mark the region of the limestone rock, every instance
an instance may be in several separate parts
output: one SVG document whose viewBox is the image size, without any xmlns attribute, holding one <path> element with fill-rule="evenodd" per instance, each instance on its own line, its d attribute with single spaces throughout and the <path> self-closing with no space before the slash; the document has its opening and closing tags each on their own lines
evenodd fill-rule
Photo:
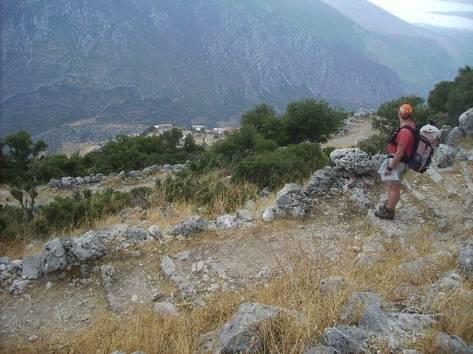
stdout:
<svg viewBox="0 0 473 354">
<path fill-rule="evenodd" d="M 155 303 L 154 307 L 154 311 L 159 315 L 169 316 L 173 316 L 178 314 L 178 311 L 174 304 L 169 302 L 158 302 L 160 303 Z"/>
<path fill-rule="evenodd" d="M 24 257 L 23 261 L 22 272 L 22 276 L 23 278 L 31 280 L 38 279 L 42 276 L 42 265 L 43 255 L 41 252 L 40 254 L 36 254 L 31 256 Z"/>
<path fill-rule="evenodd" d="M 337 327 L 332 327 L 325 330 L 323 335 L 321 339 L 321 343 L 326 346 L 331 347 L 341 353 L 369 353 L 367 344 L 368 336 L 365 331 L 359 328 L 351 326 L 339 326 Z"/>
<path fill-rule="evenodd" d="M 218 217 L 216 221 L 216 225 L 218 229 L 221 229 L 226 230 L 236 228 L 238 225 L 237 219 L 236 215 L 226 214 Z"/>
<path fill-rule="evenodd" d="M 462 339 L 457 336 L 450 336 L 443 332 L 439 332 L 436 337 L 435 340 L 436 351 L 442 354 L 459 353 L 462 349 L 466 347 L 465 343 Z"/>
<path fill-rule="evenodd" d="M 267 222 L 271 222 L 275 220 L 277 218 L 283 217 L 287 214 L 284 211 L 279 208 L 275 206 L 271 206 L 267 208 L 266 208 L 262 215 L 263 221 Z"/>
<path fill-rule="evenodd" d="M 193 235 L 207 230 L 209 226 L 208 222 L 199 216 L 195 216 L 190 219 L 183 222 L 173 227 L 168 233 L 172 236 L 176 236 L 180 235 L 187 238 Z"/>
<path fill-rule="evenodd" d="M 332 187 L 337 177 L 336 171 L 329 166 L 317 171 L 312 175 L 308 183 L 306 188 L 306 192 L 311 196 L 319 195 L 328 193 Z"/>
<path fill-rule="evenodd" d="M 440 168 L 445 168 L 453 166 L 454 160 L 455 160 L 456 152 L 454 148 L 448 145 L 444 144 L 440 144 L 435 151 L 433 158 L 433 163 Z"/>
<path fill-rule="evenodd" d="M 454 127 L 449 133 L 445 140 L 445 144 L 449 145 L 450 146 L 458 146 L 458 145 L 464 136 L 463 130 L 461 128 L 457 127 Z"/>
<path fill-rule="evenodd" d="M 71 257 L 76 259 L 80 262 L 84 262 L 105 256 L 107 250 L 104 244 L 98 234 L 92 231 L 90 231 L 81 236 L 76 238 L 72 238 L 65 241 L 65 246 L 67 254 Z"/>
<path fill-rule="evenodd" d="M 331 347 L 324 346 L 322 345 L 318 345 L 318 346 L 310 348 L 306 350 L 305 350 L 303 354 L 339 354 L 339 353 L 335 348 Z"/>
<path fill-rule="evenodd" d="M 374 172 L 373 164 L 369 155 L 365 152 L 359 149 L 355 148 L 346 148 L 344 149 L 337 149 L 333 151 L 330 155 L 330 160 L 338 166 L 343 167 L 345 170 L 354 175 L 361 175 L 370 174 Z"/>
<path fill-rule="evenodd" d="M 222 352 L 229 353 L 248 352 L 254 352 L 262 346 L 255 331 L 258 324 L 276 317 L 281 310 L 275 307 L 256 303 L 245 303 L 240 305 L 239 310 L 230 321 L 223 325 L 218 334 L 218 338 L 222 345 Z"/>
<path fill-rule="evenodd" d="M 15 295 L 15 296 L 23 294 L 30 282 L 28 279 L 15 279 L 9 288 L 9 292 L 13 295 Z"/>
<path fill-rule="evenodd" d="M 363 190 L 363 189 L 355 187 L 352 191 L 349 198 L 357 208 L 362 209 L 366 209 L 370 207 L 370 201 L 366 196 Z"/>
<path fill-rule="evenodd" d="M 467 137 L 473 137 L 473 108 L 470 108 L 470 109 L 463 113 L 459 118 L 459 126 L 463 131 Z"/>
<path fill-rule="evenodd" d="M 285 185 L 284 188 L 277 193 L 276 204 L 279 209 L 284 211 L 285 213 L 294 217 L 303 217 L 307 215 L 312 209 L 312 199 L 302 190 L 302 186 L 295 184 L 291 183 Z"/>
<path fill-rule="evenodd" d="M 157 225 L 153 225 L 148 228 L 148 230 L 149 234 L 155 239 L 159 239 L 162 235 L 160 227 Z"/>
<path fill-rule="evenodd" d="M 125 236 L 128 240 L 136 242 L 141 242 L 147 239 L 148 235 L 145 229 L 137 227 L 132 227 L 127 229 Z"/>
<path fill-rule="evenodd" d="M 176 268 L 175 264 L 173 261 L 169 256 L 163 256 L 161 260 L 161 262 L 160 266 L 162 271 L 165 275 L 168 278 L 175 274 Z"/>
<path fill-rule="evenodd" d="M 44 249 L 42 261 L 42 272 L 45 274 L 51 273 L 55 271 L 62 270 L 66 269 L 67 265 L 67 260 L 66 251 L 64 247 L 63 241 L 59 239 L 55 239 L 48 242 L 43 246 Z"/>
</svg>

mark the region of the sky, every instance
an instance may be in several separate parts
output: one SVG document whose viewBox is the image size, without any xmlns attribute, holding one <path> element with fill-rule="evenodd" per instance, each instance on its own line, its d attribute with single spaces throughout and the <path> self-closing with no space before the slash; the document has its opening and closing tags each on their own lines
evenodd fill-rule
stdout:
<svg viewBox="0 0 473 354">
<path fill-rule="evenodd" d="M 388 11 L 406 21 L 412 23 L 433 25 L 445 27 L 465 29 L 473 30 L 473 0 L 460 0 L 456 1 L 444 0 L 368 0 L 372 3 Z M 462 14 L 466 15 L 463 18 Z"/>
</svg>

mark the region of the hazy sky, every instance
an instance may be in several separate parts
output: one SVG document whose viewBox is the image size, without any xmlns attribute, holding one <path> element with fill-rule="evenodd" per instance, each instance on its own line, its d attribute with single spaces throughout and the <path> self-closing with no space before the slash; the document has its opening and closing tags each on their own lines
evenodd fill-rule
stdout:
<svg viewBox="0 0 473 354">
<path fill-rule="evenodd" d="M 473 13 L 473 0 L 460 0 L 456 1 L 444 0 L 368 0 L 408 22 L 415 23 L 428 24 L 440 26 L 468 29 L 473 30 L 473 20 L 471 16 Z M 465 14 L 465 17 L 460 15 Z"/>
</svg>

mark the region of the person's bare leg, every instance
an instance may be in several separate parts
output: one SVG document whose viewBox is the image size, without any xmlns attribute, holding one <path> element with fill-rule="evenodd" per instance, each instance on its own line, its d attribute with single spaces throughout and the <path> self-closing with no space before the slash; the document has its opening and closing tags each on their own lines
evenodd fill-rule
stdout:
<svg viewBox="0 0 473 354">
<path fill-rule="evenodd" d="M 399 183 L 389 183 L 388 186 L 388 199 L 387 208 L 392 209 L 394 210 L 396 206 L 400 199 L 400 192 L 401 184 Z"/>
</svg>

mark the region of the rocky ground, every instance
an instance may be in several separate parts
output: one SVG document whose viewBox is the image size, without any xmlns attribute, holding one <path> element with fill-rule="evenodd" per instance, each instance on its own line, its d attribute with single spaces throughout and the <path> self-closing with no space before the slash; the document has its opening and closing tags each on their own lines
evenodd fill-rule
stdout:
<svg viewBox="0 0 473 354">
<path fill-rule="evenodd" d="M 316 172 L 305 186 L 288 185 L 277 194 L 275 203 L 262 213 L 251 203 L 243 210 L 211 220 L 195 217 L 165 230 L 146 222 L 139 225 L 113 225 L 101 230 L 93 230 L 79 237 L 53 240 L 46 244 L 41 253 L 18 260 L 0 258 L 2 289 L 0 295 L 0 335 L 4 352 L 14 351 L 25 343 L 32 343 L 27 351 L 34 352 L 35 344 L 60 338 L 65 349 L 77 334 L 95 325 L 95 320 L 105 313 L 113 313 L 119 321 L 139 305 L 153 308 L 157 316 L 186 315 L 190 311 L 212 305 L 214 294 L 242 293 L 256 284 L 270 288 L 275 280 L 292 272 L 294 259 L 326 259 L 341 274 L 328 276 L 315 285 L 323 296 L 337 298 L 337 294 L 348 291 L 346 284 L 354 282 L 341 270 L 344 265 L 368 274 L 384 264 L 395 265 L 385 273 L 388 279 L 394 272 L 398 280 L 392 291 L 381 294 L 369 287 L 351 285 L 349 296 L 336 320 L 320 330 L 320 336 L 298 346 L 295 352 L 318 353 L 358 353 L 375 352 L 418 353 L 413 349 L 447 353 L 472 353 L 473 324 L 469 318 L 456 327 L 440 326 L 446 313 L 439 312 L 438 302 L 452 292 L 473 307 L 473 211 L 473 161 L 453 161 L 453 166 L 445 169 L 434 167 L 425 174 L 410 172 L 405 182 L 395 221 L 383 221 L 373 217 L 372 208 L 380 201 L 381 188 L 374 173 L 379 162 L 358 150 L 335 150 L 331 157 L 335 165 Z M 310 321 L 298 305 L 283 307 L 242 301 L 234 315 L 208 333 L 204 333 L 198 351 L 233 353 L 243 351 L 264 352 L 266 344 L 257 331 L 261 324 L 283 316 L 296 323 Z M 419 349 L 419 344 L 428 333 L 433 339 Z M 97 352 L 107 353 L 107 348 L 96 348 Z M 464 312 L 471 315 L 471 308 L 466 307 Z M 464 339 L 453 335 L 466 333 Z M 164 347 L 155 352 L 168 352 Z"/>
</svg>

